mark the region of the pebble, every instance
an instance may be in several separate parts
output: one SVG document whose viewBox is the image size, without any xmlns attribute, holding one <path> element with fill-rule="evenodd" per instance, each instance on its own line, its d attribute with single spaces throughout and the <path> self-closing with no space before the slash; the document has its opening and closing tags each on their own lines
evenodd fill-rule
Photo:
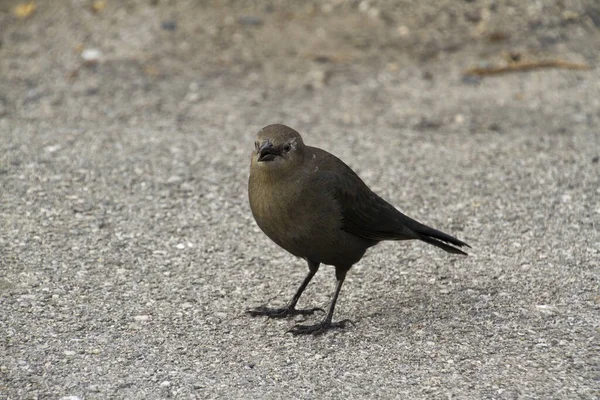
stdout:
<svg viewBox="0 0 600 400">
<path fill-rule="evenodd" d="M 481 82 L 481 77 L 473 75 L 466 75 L 461 78 L 462 83 L 470 85 L 479 85 Z"/>
<path fill-rule="evenodd" d="M 166 182 L 168 184 L 173 184 L 181 182 L 184 179 L 180 176 L 174 175 L 170 177 L 169 177 Z"/>
<path fill-rule="evenodd" d="M 81 52 L 81 57 L 86 64 L 94 64 L 99 62 L 102 57 L 102 53 L 100 50 L 96 49 L 86 49 Z"/>
<path fill-rule="evenodd" d="M 177 29 L 177 25 L 175 21 L 163 21 L 161 24 L 161 28 L 164 30 L 170 31 L 174 31 Z"/>
<path fill-rule="evenodd" d="M 536 305 L 536 308 L 543 314 L 548 315 L 552 315 L 556 314 L 557 310 L 555 306 L 544 304 L 540 304 L 542 305 Z"/>
<path fill-rule="evenodd" d="M 53 145 L 49 145 L 44 147 L 44 151 L 51 154 L 61 149 L 61 145 L 57 144 Z"/>
<path fill-rule="evenodd" d="M 401 37 L 405 37 L 409 35 L 410 34 L 410 30 L 407 26 L 401 25 L 402 26 L 398 26 L 396 30 L 397 32 Z"/>
<path fill-rule="evenodd" d="M 263 24 L 263 20 L 261 18 L 253 16 L 243 16 L 238 19 L 238 23 L 242 25 L 253 26 L 259 26 Z"/>
</svg>

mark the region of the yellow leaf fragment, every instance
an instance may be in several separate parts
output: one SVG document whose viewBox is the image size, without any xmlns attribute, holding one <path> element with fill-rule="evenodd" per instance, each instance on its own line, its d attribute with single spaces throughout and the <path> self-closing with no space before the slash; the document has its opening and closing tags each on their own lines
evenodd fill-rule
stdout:
<svg viewBox="0 0 600 400">
<path fill-rule="evenodd" d="M 106 6 L 106 0 L 94 0 L 91 6 L 93 12 L 95 13 L 99 13 L 103 11 Z"/>
<path fill-rule="evenodd" d="M 25 3 L 22 3 L 18 5 L 14 8 L 13 13 L 17 18 L 24 19 L 30 16 L 35 12 L 36 8 L 36 3 L 33 1 Z"/>
</svg>

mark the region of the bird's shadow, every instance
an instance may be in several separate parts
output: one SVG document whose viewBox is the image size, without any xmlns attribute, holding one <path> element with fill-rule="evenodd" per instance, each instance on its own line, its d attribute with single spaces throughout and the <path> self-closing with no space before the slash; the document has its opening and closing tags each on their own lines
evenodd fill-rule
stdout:
<svg viewBox="0 0 600 400">
<path fill-rule="evenodd" d="M 478 331 L 477 326 L 483 325 L 491 319 L 496 319 L 494 312 L 496 308 L 490 300 L 490 294 L 474 293 L 468 293 L 467 290 L 456 289 L 448 293 L 440 293 L 434 289 L 415 289 L 399 298 L 391 293 L 373 300 L 369 306 L 372 310 L 355 319 L 358 325 L 378 326 L 382 330 L 392 329 L 404 331 L 428 330 L 434 331 L 450 329 L 464 331 Z M 487 301 L 481 299 L 485 297 Z"/>
</svg>

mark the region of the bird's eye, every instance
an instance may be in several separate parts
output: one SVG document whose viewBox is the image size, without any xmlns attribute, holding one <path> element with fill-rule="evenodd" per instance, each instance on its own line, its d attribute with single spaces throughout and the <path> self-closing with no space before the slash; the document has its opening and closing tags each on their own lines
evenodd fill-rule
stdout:
<svg viewBox="0 0 600 400">
<path fill-rule="evenodd" d="M 285 144 L 283 148 L 284 152 L 286 152 L 286 153 L 290 151 L 291 149 L 291 145 L 289 144 Z"/>
</svg>

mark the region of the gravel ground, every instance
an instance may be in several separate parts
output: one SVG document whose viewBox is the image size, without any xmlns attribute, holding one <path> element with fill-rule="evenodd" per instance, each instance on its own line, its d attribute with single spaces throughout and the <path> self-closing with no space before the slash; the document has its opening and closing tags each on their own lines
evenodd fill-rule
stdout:
<svg viewBox="0 0 600 400">
<path fill-rule="evenodd" d="M 234 10 L 219 3 L 137 1 L 92 12 L 87 1 L 42 3 L 30 17 L 20 20 L 11 13 L 16 2 L 2 2 L 0 15 L 0 399 L 319 398 L 494 399 L 598 399 L 600 391 L 600 71 L 545 70 L 480 79 L 462 77 L 464 68 L 502 60 L 507 53 L 598 64 L 600 8 L 594 1 L 546 2 L 439 1 L 431 5 L 400 1 L 291 3 L 252 2 L 252 8 Z M 384 243 L 375 248 L 349 273 L 335 315 L 355 324 L 316 338 L 284 334 L 297 320 L 250 319 L 243 312 L 249 307 L 286 302 L 304 276 L 307 267 L 269 241 L 254 224 L 245 193 L 254 133 L 269 123 L 284 123 L 300 131 L 308 144 L 325 148 L 348 162 L 373 189 L 409 215 L 456 236 L 474 246 L 470 257 L 455 257 L 422 243 Z M 335 284 L 333 268 L 323 267 L 301 300 L 300 306 L 326 306 Z M 100 59 L 82 63 L 82 50 L 100 50 Z"/>
</svg>

